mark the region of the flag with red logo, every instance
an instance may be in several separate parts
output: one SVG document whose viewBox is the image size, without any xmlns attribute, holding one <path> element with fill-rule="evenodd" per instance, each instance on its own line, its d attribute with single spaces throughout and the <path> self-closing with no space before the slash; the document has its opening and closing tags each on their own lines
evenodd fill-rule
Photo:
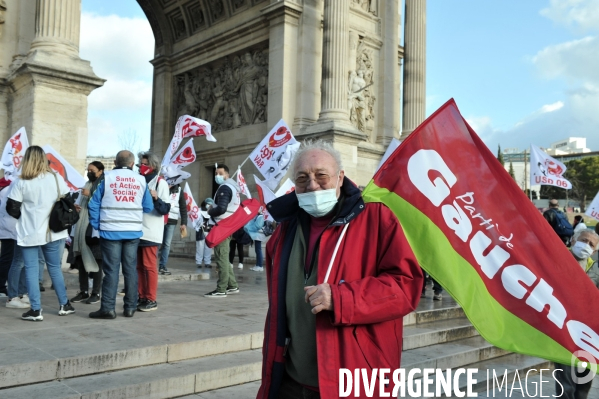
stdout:
<svg viewBox="0 0 599 399">
<path fill-rule="evenodd" d="M 250 199 L 252 198 L 248 187 L 245 180 L 244 176 L 243 176 L 240 168 L 238 168 L 237 177 L 236 175 L 237 181 L 237 183 L 240 188 L 240 192 Z"/>
<path fill-rule="evenodd" d="M 563 177 L 563 175 L 567 169 L 565 165 L 550 156 L 534 145 L 531 145 L 530 170 L 530 179 L 531 185 L 550 185 L 560 187 L 566 189 L 571 189 L 572 187 L 571 183 Z"/>
<path fill-rule="evenodd" d="M 271 190 L 275 188 L 277 183 L 282 179 L 289 169 L 292 160 L 300 145 L 296 140 L 291 132 L 285 122 L 281 119 L 252 152 L 249 157 L 260 172 L 267 180 L 274 183 L 269 185 Z"/>
<path fill-rule="evenodd" d="M 204 120 L 187 115 L 184 115 L 179 118 L 180 123 L 177 124 L 181 130 L 181 134 L 182 138 L 205 136 L 208 141 L 214 142 L 218 141 L 214 137 L 211 132 L 211 124 Z"/>
<path fill-rule="evenodd" d="M 8 180 L 14 180 L 21 163 L 24 154 L 29 145 L 25 128 L 21 127 L 9 140 L 5 145 L 0 162 L 0 169 L 4 169 L 4 177 Z"/>
<path fill-rule="evenodd" d="M 181 169 L 186 166 L 192 163 L 196 160 L 196 154 L 193 143 L 193 139 L 190 139 L 172 158 L 169 165 L 174 165 Z"/>
<path fill-rule="evenodd" d="M 599 291 L 543 217 L 461 115 L 454 101 L 450 100 L 419 126 L 397 149 L 378 171 L 363 193 L 366 202 L 383 202 L 395 214 L 420 265 L 459 303 L 474 326 L 487 341 L 500 348 L 568 364 L 575 358 L 596 366 L 599 352 Z"/>
<path fill-rule="evenodd" d="M 200 209 L 197 205 L 193 197 L 189 187 L 189 184 L 187 183 L 183 192 L 184 198 L 185 200 L 188 217 L 189 222 L 196 231 L 199 231 L 203 223 L 203 217 L 200 211 Z"/>
<path fill-rule="evenodd" d="M 50 168 L 55 172 L 61 175 L 71 192 L 75 192 L 80 190 L 85 185 L 86 181 L 81 174 L 74 169 L 58 152 L 49 145 L 44 145 L 42 148 L 45 152 L 50 164 Z"/>
<path fill-rule="evenodd" d="M 285 195 L 294 191 L 295 190 L 295 186 L 293 182 L 288 178 L 281 186 L 277 191 L 275 195 L 277 198 L 283 195 Z"/>
<path fill-rule="evenodd" d="M 599 220 L 599 193 L 597 193 L 597 194 L 591 203 L 587 208 L 585 212 L 585 214 L 598 220 Z"/>
</svg>

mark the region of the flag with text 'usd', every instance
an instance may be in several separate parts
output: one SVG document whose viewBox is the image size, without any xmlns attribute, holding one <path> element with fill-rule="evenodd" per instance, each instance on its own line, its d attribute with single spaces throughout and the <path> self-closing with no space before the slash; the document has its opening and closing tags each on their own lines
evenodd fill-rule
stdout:
<svg viewBox="0 0 599 399">
<path fill-rule="evenodd" d="M 388 206 L 396 215 L 421 266 L 454 297 L 474 326 L 487 341 L 504 349 L 571 365 L 572 355 L 595 366 L 599 357 L 599 291 L 539 212 L 463 118 L 454 101 L 450 100 L 426 120 L 406 139 L 377 172 L 363 193 L 366 202 L 381 202 Z"/>
</svg>

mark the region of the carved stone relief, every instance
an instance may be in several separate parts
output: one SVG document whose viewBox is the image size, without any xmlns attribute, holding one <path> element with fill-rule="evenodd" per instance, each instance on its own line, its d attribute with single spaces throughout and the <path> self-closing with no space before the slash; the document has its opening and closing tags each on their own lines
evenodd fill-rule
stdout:
<svg viewBox="0 0 599 399">
<path fill-rule="evenodd" d="M 361 9 L 366 12 L 370 13 L 376 16 L 378 15 L 377 2 L 379 0 L 352 0 L 352 4 L 353 6 Z"/>
<path fill-rule="evenodd" d="M 5 0 L 0 0 L 0 39 L 2 36 L 3 30 L 3 26 L 2 26 L 5 22 L 5 15 L 7 8 Z"/>
<path fill-rule="evenodd" d="M 368 48 L 361 39 L 356 42 L 350 42 L 350 46 L 356 46 L 350 49 L 352 54 L 356 54 L 355 59 L 355 64 L 350 66 L 348 86 L 348 106 L 350 113 L 350 120 L 353 126 L 364 133 L 371 132 L 374 127 L 374 106 L 376 99 L 374 92 L 374 84 L 373 75 L 374 71 L 373 62 L 373 50 Z"/>
<path fill-rule="evenodd" d="M 175 104 L 177 117 L 187 114 L 201 118 L 211 123 L 213 131 L 222 131 L 237 128 L 241 126 L 266 122 L 267 118 L 268 90 L 268 47 L 257 50 L 247 51 L 221 59 L 210 64 L 176 76 L 175 83 Z"/>
<path fill-rule="evenodd" d="M 232 0 L 231 4 L 232 4 L 234 10 L 236 10 L 240 8 L 246 4 L 246 0 Z"/>
<path fill-rule="evenodd" d="M 174 40 L 176 41 L 184 39 L 187 36 L 185 24 L 181 12 L 176 12 L 169 15 L 170 22 Z"/>
<path fill-rule="evenodd" d="M 199 3 L 193 3 L 193 5 L 188 8 L 189 21 L 191 25 L 192 32 L 194 33 L 205 26 L 206 22 L 205 18 L 204 13 Z"/>
<path fill-rule="evenodd" d="M 224 6 L 222 0 L 208 0 L 212 21 L 215 21 L 221 18 L 224 14 Z"/>
</svg>

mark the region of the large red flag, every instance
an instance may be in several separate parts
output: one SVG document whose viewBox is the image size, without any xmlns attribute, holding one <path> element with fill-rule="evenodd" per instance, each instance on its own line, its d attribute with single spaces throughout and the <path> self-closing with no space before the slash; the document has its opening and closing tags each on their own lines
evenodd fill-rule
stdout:
<svg viewBox="0 0 599 399">
<path fill-rule="evenodd" d="M 445 288 L 463 308 L 469 319 L 487 341 L 504 349 L 570 364 L 572 355 L 596 365 L 599 356 L 599 292 L 550 226 L 460 114 L 454 101 L 450 100 L 431 116 L 410 135 L 384 164 L 364 191 L 364 199 L 369 202 L 383 202 L 396 214 L 421 266 Z"/>
</svg>

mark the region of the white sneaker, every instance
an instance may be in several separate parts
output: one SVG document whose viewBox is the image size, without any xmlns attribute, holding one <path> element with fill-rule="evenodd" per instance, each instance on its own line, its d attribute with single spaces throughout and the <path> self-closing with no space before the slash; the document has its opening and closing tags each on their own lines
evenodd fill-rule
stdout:
<svg viewBox="0 0 599 399">
<path fill-rule="evenodd" d="M 28 296 L 28 294 L 24 294 L 21 298 L 20 296 L 20 301 L 26 304 L 30 305 L 30 300 Z"/>
<path fill-rule="evenodd" d="M 259 272 L 263 272 L 263 267 L 255 266 L 251 268 L 248 270 Z"/>
<path fill-rule="evenodd" d="M 8 308 L 13 308 L 26 309 L 30 308 L 30 305 L 25 303 L 21 301 L 19 297 L 15 297 L 7 301 L 5 306 Z"/>
<path fill-rule="evenodd" d="M 243 264 L 241 263 L 238 264 L 238 269 L 243 269 Z"/>
</svg>

